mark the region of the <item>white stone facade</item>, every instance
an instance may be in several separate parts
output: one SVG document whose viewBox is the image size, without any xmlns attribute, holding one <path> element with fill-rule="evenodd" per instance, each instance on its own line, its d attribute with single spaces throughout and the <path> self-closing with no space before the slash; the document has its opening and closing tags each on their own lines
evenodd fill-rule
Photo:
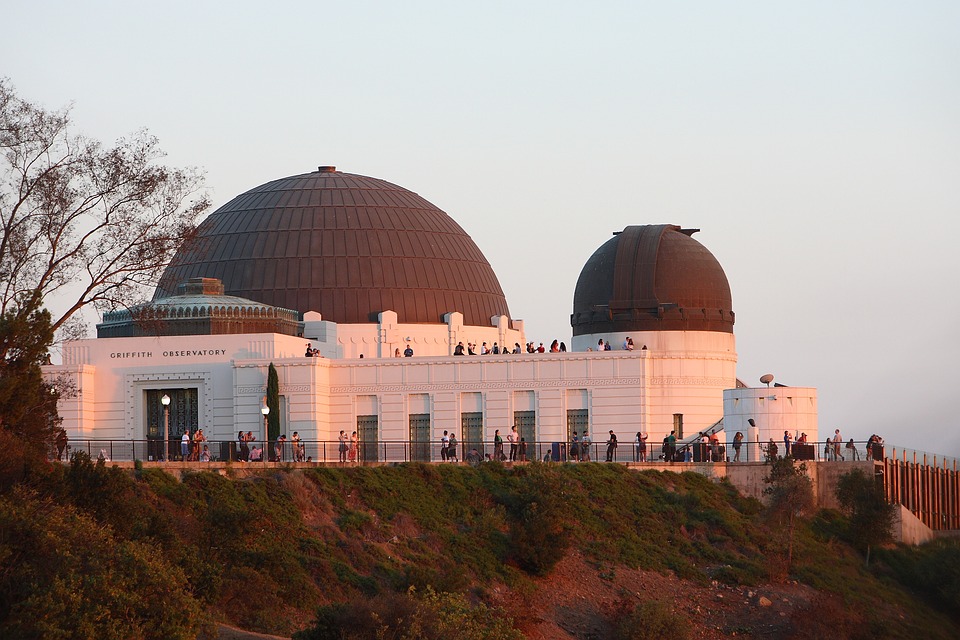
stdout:
<svg viewBox="0 0 960 640">
<path fill-rule="evenodd" d="M 444 429 L 460 434 L 462 413 L 482 414 L 483 440 L 492 440 L 495 428 L 505 435 L 514 423 L 515 412 L 534 412 L 536 442 L 567 442 L 569 412 L 585 413 L 595 442 L 602 442 L 612 429 L 626 446 L 638 431 L 647 432 L 653 446 L 674 427 L 676 415 L 681 415 L 687 435 L 713 424 L 723 416 L 725 390 L 736 385 L 736 357 L 733 334 L 701 332 L 668 332 L 635 335 L 635 351 L 585 352 L 473 356 L 450 356 L 457 341 L 524 343 L 523 334 L 501 323 L 483 328 L 459 326 L 453 313 L 448 324 L 391 326 L 386 312 L 380 324 L 339 326 L 306 315 L 305 333 L 327 358 L 304 358 L 306 338 L 274 334 L 177 336 L 150 338 L 110 338 L 75 341 L 64 346 L 64 364 L 44 367 L 47 377 L 72 380 L 78 393 L 61 400 L 60 411 L 70 438 L 143 440 L 148 434 L 147 393 L 170 388 L 196 390 L 198 423 L 210 440 L 232 441 L 240 430 L 263 434 L 261 409 L 270 362 L 278 369 L 282 399 L 281 430 L 288 435 L 296 430 L 304 440 L 333 441 L 341 430 L 356 431 L 359 416 L 375 416 L 379 442 L 410 440 L 410 415 L 429 415 L 430 440 L 439 440 Z M 409 338 L 416 355 L 410 359 L 391 357 Z"/>
<path fill-rule="evenodd" d="M 785 431 L 788 431 L 795 442 L 797 437 L 805 433 L 809 442 L 818 443 L 817 390 L 810 387 L 783 387 L 734 388 L 723 391 L 724 429 L 730 441 L 738 430 L 743 433 L 745 441 L 754 445 L 768 443 L 771 439 L 781 448 Z M 747 449 L 751 461 L 762 460 L 763 453 L 759 447 L 752 446 Z"/>
</svg>

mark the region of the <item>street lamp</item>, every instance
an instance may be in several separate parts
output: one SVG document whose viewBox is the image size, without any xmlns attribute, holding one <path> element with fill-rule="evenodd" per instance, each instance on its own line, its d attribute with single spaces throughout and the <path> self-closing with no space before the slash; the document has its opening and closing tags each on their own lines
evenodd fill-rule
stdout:
<svg viewBox="0 0 960 640">
<path fill-rule="evenodd" d="M 261 409 L 261 413 L 263 414 L 264 422 L 264 433 L 262 455 L 265 465 L 268 460 L 268 416 L 270 412 L 270 407 L 265 404 Z"/>
<path fill-rule="evenodd" d="M 164 451 L 163 460 L 167 461 L 169 453 L 169 406 L 172 399 L 165 393 L 161 398 L 161 404 L 163 405 L 164 413 Z"/>
</svg>

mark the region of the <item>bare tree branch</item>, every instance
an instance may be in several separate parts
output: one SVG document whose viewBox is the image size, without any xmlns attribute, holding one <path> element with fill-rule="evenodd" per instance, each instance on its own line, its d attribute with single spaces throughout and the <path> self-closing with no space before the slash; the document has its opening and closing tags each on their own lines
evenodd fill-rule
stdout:
<svg viewBox="0 0 960 640">
<path fill-rule="evenodd" d="M 52 328 L 59 329 L 88 304 L 101 311 L 139 303 L 153 287 L 179 247 L 194 236 L 197 218 L 210 207 L 201 172 L 193 168 L 175 168 L 159 164 L 164 156 L 155 138 L 142 129 L 110 147 L 72 132 L 68 108 L 54 112 L 20 98 L 7 80 L 0 78 L 0 313 L 13 308 L 36 291 L 44 300 L 55 294 L 66 300 L 67 310 L 52 320 Z"/>
</svg>

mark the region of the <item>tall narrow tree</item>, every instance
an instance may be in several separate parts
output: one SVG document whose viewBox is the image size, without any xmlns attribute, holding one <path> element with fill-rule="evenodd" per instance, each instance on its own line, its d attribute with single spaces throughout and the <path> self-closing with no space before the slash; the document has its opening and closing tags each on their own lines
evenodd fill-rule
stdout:
<svg viewBox="0 0 960 640">
<path fill-rule="evenodd" d="M 279 382 L 277 370 L 271 361 L 268 371 L 266 401 L 270 411 L 268 415 L 268 435 L 271 442 L 280 436 L 280 409 Z"/>
</svg>

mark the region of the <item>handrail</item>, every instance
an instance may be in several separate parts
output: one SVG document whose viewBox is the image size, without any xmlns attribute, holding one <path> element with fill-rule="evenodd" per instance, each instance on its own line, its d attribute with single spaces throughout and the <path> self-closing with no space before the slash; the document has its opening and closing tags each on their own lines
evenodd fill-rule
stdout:
<svg viewBox="0 0 960 640">
<path fill-rule="evenodd" d="M 276 440 L 269 443 L 269 459 L 281 462 L 423 462 L 465 461 L 471 449 L 476 449 L 480 459 L 510 461 L 510 447 L 504 442 L 499 448 L 493 440 L 474 442 L 459 441 L 454 452 L 437 440 L 420 442 L 407 440 L 360 442 L 353 449 L 348 442 L 345 451 L 340 451 L 340 440 L 301 440 L 296 450 L 292 441 L 286 440 L 279 448 L 279 460 Z M 163 439 L 85 439 L 69 438 L 61 452 L 54 446 L 49 453 L 50 460 L 67 460 L 73 451 L 84 451 L 92 458 L 119 461 L 167 462 L 201 460 L 204 444 L 211 461 L 251 462 L 237 441 L 210 440 L 202 442 L 199 449 L 189 448 L 184 457 L 181 439 L 169 438 L 166 454 Z M 716 446 L 696 441 L 677 442 L 672 462 L 665 459 L 662 443 L 646 442 L 642 450 L 635 442 L 621 440 L 611 452 L 609 461 L 623 463 L 729 463 L 769 461 L 772 451 L 769 443 L 743 441 L 739 457 L 732 442 L 720 442 Z M 852 449 L 848 441 L 839 445 L 839 456 L 835 447 L 826 448 L 826 442 L 808 442 L 805 447 L 792 443 L 790 452 L 797 461 L 844 462 L 891 459 L 955 470 L 960 466 L 958 458 L 884 445 L 869 451 L 864 441 L 854 441 Z M 607 461 L 607 441 L 593 442 L 586 448 L 581 444 L 551 441 L 534 441 L 517 446 L 516 461 Z M 785 456 L 784 443 L 774 441 L 777 457 Z M 249 443 L 249 449 L 261 446 L 261 441 Z"/>
</svg>

